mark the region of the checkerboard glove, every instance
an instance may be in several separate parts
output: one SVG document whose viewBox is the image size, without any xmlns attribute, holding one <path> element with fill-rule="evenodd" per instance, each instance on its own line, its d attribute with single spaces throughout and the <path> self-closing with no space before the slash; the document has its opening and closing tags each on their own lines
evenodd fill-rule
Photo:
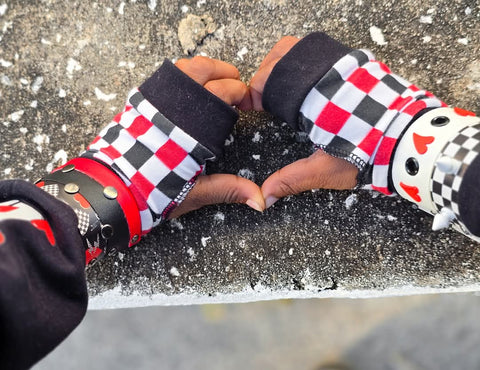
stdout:
<svg viewBox="0 0 480 370">
<path fill-rule="evenodd" d="M 140 210 L 142 233 L 147 233 L 153 227 L 166 220 L 170 212 L 182 202 L 195 183 L 196 178 L 205 169 L 206 161 L 213 160 L 221 154 L 224 141 L 238 118 L 238 114 L 229 106 L 184 74 L 169 62 L 165 61 L 161 68 L 139 88 L 130 91 L 124 111 L 116 116 L 99 134 L 87 148 L 82 157 L 97 160 L 111 168 L 125 183 L 133 195 Z"/>
<path fill-rule="evenodd" d="M 401 196 L 415 203 L 422 209 L 434 215 L 433 230 L 451 226 L 475 240 L 480 241 L 480 199 L 478 192 L 480 185 L 480 126 L 478 118 L 471 112 L 456 108 L 449 108 L 429 92 L 418 88 L 390 71 L 387 66 L 375 60 L 370 52 L 350 49 L 322 33 L 313 33 L 301 40 L 277 63 L 265 85 L 262 103 L 266 110 L 282 118 L 295 129 L 306 132 L 317 148 L 354 164 L 359 170 L 358 182 L 368 188 L 377 190 L 388 195 L 398 192 Z"/>
<path fill-rule="evenodd" d="M 324 34 L 316 33 L 302 39 L 279 64 L 279 70 L 287 68 L 286 63 L 295 57 L 301 60 L 304 54 L 311 52 L 312 44 L 319 44 L 327 60 L 318 62 L 321 66 L 317 81 L 306 81 L 301 88 L 297 86 L 293 91 L 304 96 L 297 104 L 297 114 L 293 115 L 289 112 L 282 117 L 289 119 L 288 123 L 296 129 L 306 132 L 316 147 L 333 156 L 341 158 L 355 165 L 359 169 L 358 184 L 390 195 L 394 191 L 388 185 L 388 174 L 391 156 L 397 140 L 400 135 L 417 114 L 429 108 L 441 107 L 446 105 L 427 91 L 422 90 L 400 77 L 392 73 L 384 63 L 376 61 L 369 51 L 349 49 Z M 279 100 L 269 90 L 278 89 L 278 73 L 275 68 L 265 86 L 264 99 L 264 106 L 275 114 L 277 109 L 272 101 Z M 324 56 L 317 50 L 312 50 L 319 57 Z M 298 70 L 309 70 L 307 65 Z M 307 60 L 310 65 L 315 61 Z"/>
</svg>

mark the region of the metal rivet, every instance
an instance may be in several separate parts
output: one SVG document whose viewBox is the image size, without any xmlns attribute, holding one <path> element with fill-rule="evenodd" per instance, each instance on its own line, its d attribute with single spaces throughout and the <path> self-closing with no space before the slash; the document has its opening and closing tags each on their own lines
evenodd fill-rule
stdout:
<svg viewBox="0 0 480 370">
<path fill-rule="evenodd" d="M 112 186 L 108 186 L 104 188 L 103 192 L 104 196 L 108 199 L 116 199 L 118 195 L 118 193 L 116 189 Z"/>
<path fill-rule="evenodd" d="M 431 120 L 431 125 L 439 127 L 447 125 L 450 121 L 448 117 L 444 116 L 437 116 Z"/>
<path fill-rule="evenodd" d="M 75 165 L 72 164 L 65 166 L 61 171 L 64 173 L 70 172 L 75 169 Z"/>
<path fill-rule="evenodd" d="M 107 224 L 101 227 L 101 233 L 104 239 L 108 239 L 112 237 L 114 233 L 113 228 L 111 225 Z"/>
<path fill-rule="evenodd" d="M 139 240 L 139 236 L 138 235 L 134 235 L 131 240 L 132 245 L 133 244 L 135 243 Z"/>
<path fill-rule="evenodd" d="M 405 163 L 405 168 L 408 174 L 413 176 L 417 174 L 419 170 L 419 164 L 417 160 L 415 158 L 411 157 L 407 159 Z"/>
<path fill-rule="evenodd" d="M 69 183 L 64 186 L 64 190 L 66 193 L 73 194 L 78 193 L 80 189 L 78 185 L 74 183 Z"/>
</svg>

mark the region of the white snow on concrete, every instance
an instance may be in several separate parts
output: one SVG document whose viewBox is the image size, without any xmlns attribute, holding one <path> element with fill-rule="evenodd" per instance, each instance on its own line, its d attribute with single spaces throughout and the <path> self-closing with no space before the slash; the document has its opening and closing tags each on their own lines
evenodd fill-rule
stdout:
<svg viewBox="0 0 480 370">
<path fill-rule="evenodd" d="M 8 68 L 12 66 L 13 64 L 12 62 L 4 60 L 3 58 L 0 58 L 0 66 L 5 67 L 3 68 Z"/>
<path fill-rule="evenodd" d="M 4 3 L 5 4 L 0 5 L 0 16 L 1 16 L 5 15 L 8 8 L 8 5 Z"/>
<path fill-rule="evenodd" d="M 427 15 L 425 16 L 421 16 L 420 19 L 420 23 L 427 24 L 432 24 L 433 22 L 433 17 L 431 15 Z"/>
<path fill-rule="evenodd" d="M 113 93 L 109 94 L 107 94 L 103 92 L 97 87 L 95 87 L 94 91 L 96 96 L 98 100 L 106 101 L 110 101 L 116 98 L 117 94 Z"/>
<path fill-rule="evenodd" d="M 241 48 L 237 53 L 237 57 L 242 61 L 244 60 L 244 56 L 248 53 L 248 50 L 245 46 Z"/>
<path fill-rule="evenodd" d="M 255 132 L 253 139 L 252 137 L 252 142 L 256 143 L 261 142 L 262 138 L 262 137 L 259 132 Z"/>
<path fill-rule="evenodd" d="M 14 122 L 18 122 L 24 114 L 26 112 L 23 110 L 19 110 L 17 111 L 12 113 L 8 116 L 9 120 L 10 120 Z"/>
<path fill-rule="evenodd" d="M 44 78 L 41 76 L 37 76 L 33 82 L 32 81 L 31 89 L 34 94 L 36 94 L 40 89 L 41 88 L 44 81 Z"/>
<path fill-rule="evenodd" d="M 82 68 L 79 62 L 72 58 L 69 58 L 67 62 L 67 68 L 66 66 L 67 75 L 70 79 L 73 78 L 73 73 L 81 70 Z"/>
<path fill-rule="evenodd" d="M 348 196 L 345 201 L 345 205 L 346 209 L 350 209 L 352 206 L 358 202 L 358 198 L 356 194 L 352 194 Z"/>
<path fill-rule="evenodd" d="M 152 11 L 154 11 L 157 5 L 157 0 L 149 0 L 148 3 L 148 8 Z"/>
<path fill-rule="evenodd" d="M 388 44 L 388 43 L 385 39 L 384 34 L 383 36 L 383 31 L 379 28 L 375 26 L 371 26 L 369 30 L 370 32 L 371 39 L 377 44 L 382 46 Z"/>
<path fill-rule="evenodd" d="M 201 237 L 201 243 L 203 247 L 206 247 L 207 245 L 207 241 L 208 241 L 212 238 L 210 237 Z"/>
</svg>

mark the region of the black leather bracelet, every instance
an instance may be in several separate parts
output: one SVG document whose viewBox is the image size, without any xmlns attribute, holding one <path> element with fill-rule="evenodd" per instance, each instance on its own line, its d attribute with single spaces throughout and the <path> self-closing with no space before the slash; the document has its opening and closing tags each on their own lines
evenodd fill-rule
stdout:
<svg viewBox="0 0 480 370">
<path fill-rule="evenodd" d="M 113 250 L 123 250 L 128 248 L 130 238 L 128 225 L 124 214 L 117 200 L 117 190 L 111 186 L 104 187 L 92 178 L 76 170 L 72 164 L 59 170 L 49 174 L 39 181 L 43 182 L 44 189 L 52 194 L 52 187 L 57 186 L 59 190 L 53 191 L 53 195 L 69 204 L 75 211 L 79 219 L 79 230 L 84 239 L 85 248 L 101 248 L 105 255 L 109 253 Z M 82 196 L 88 202 L 88 206 L 82 199 Z"/>
</svg>

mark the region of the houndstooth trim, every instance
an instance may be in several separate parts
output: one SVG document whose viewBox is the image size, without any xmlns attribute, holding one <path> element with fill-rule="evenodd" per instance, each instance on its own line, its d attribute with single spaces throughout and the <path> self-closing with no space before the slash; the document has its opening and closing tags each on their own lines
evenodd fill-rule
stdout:
<svg viewBox="0 0 480 370">
<path fill-rule="evenodd" d="M 42 189 L 51 195 L 55 197 L 58 197 L 59 193 L 59 186 L 56 184 L 52 184 L 48 185 L 42 186 Z"/>
<path fill-rule="evenodd" d="M 339 60 L 308 94 L 300 110 L 300 127 L 305 131 L 316 146 L 331 155 L 342 158 L 355 165 L 360 171 L 359 180 L 375 189 L 387 194 L 393 193 L 388 188 L 388 170 L 391 156 L 397 139 L 416 114 L 424 108 L 446 106 L 429 92 L 418 88 L 402 78 L 392 73 L 386 65 L 375 60 L 370 51 L 356 50 Z"/>
<path fill-rule="evenodd" d="M 78 228 L 81 235 L 84 236 L 88 231 L 88 230 L 90 223 L 89 215 L 85 212 L 79 209 L 75 208 L 74 209 L 78 219 Z"/>
<path fill-rule="evenodd" d="M 170 212 L 179 203 L 175 201 L 179 193 L 185 192 L 185 185 L 192 181 L 203 171 L 206 160 L 215 158 L 211 152 L 161 114 L 152 104 L 148 102 L 138 90 L 134 89 L 130 92 L 124 112 L 116 116 L 112 122 L 104 128 L 81 156 L 97 159 L 112 167 L 115 172 L 122 177 L 136 199 L 140 212 L 142 223 L 142 231 L 145 233 L 164 219 L 166 209 Z"/>
</svg>

